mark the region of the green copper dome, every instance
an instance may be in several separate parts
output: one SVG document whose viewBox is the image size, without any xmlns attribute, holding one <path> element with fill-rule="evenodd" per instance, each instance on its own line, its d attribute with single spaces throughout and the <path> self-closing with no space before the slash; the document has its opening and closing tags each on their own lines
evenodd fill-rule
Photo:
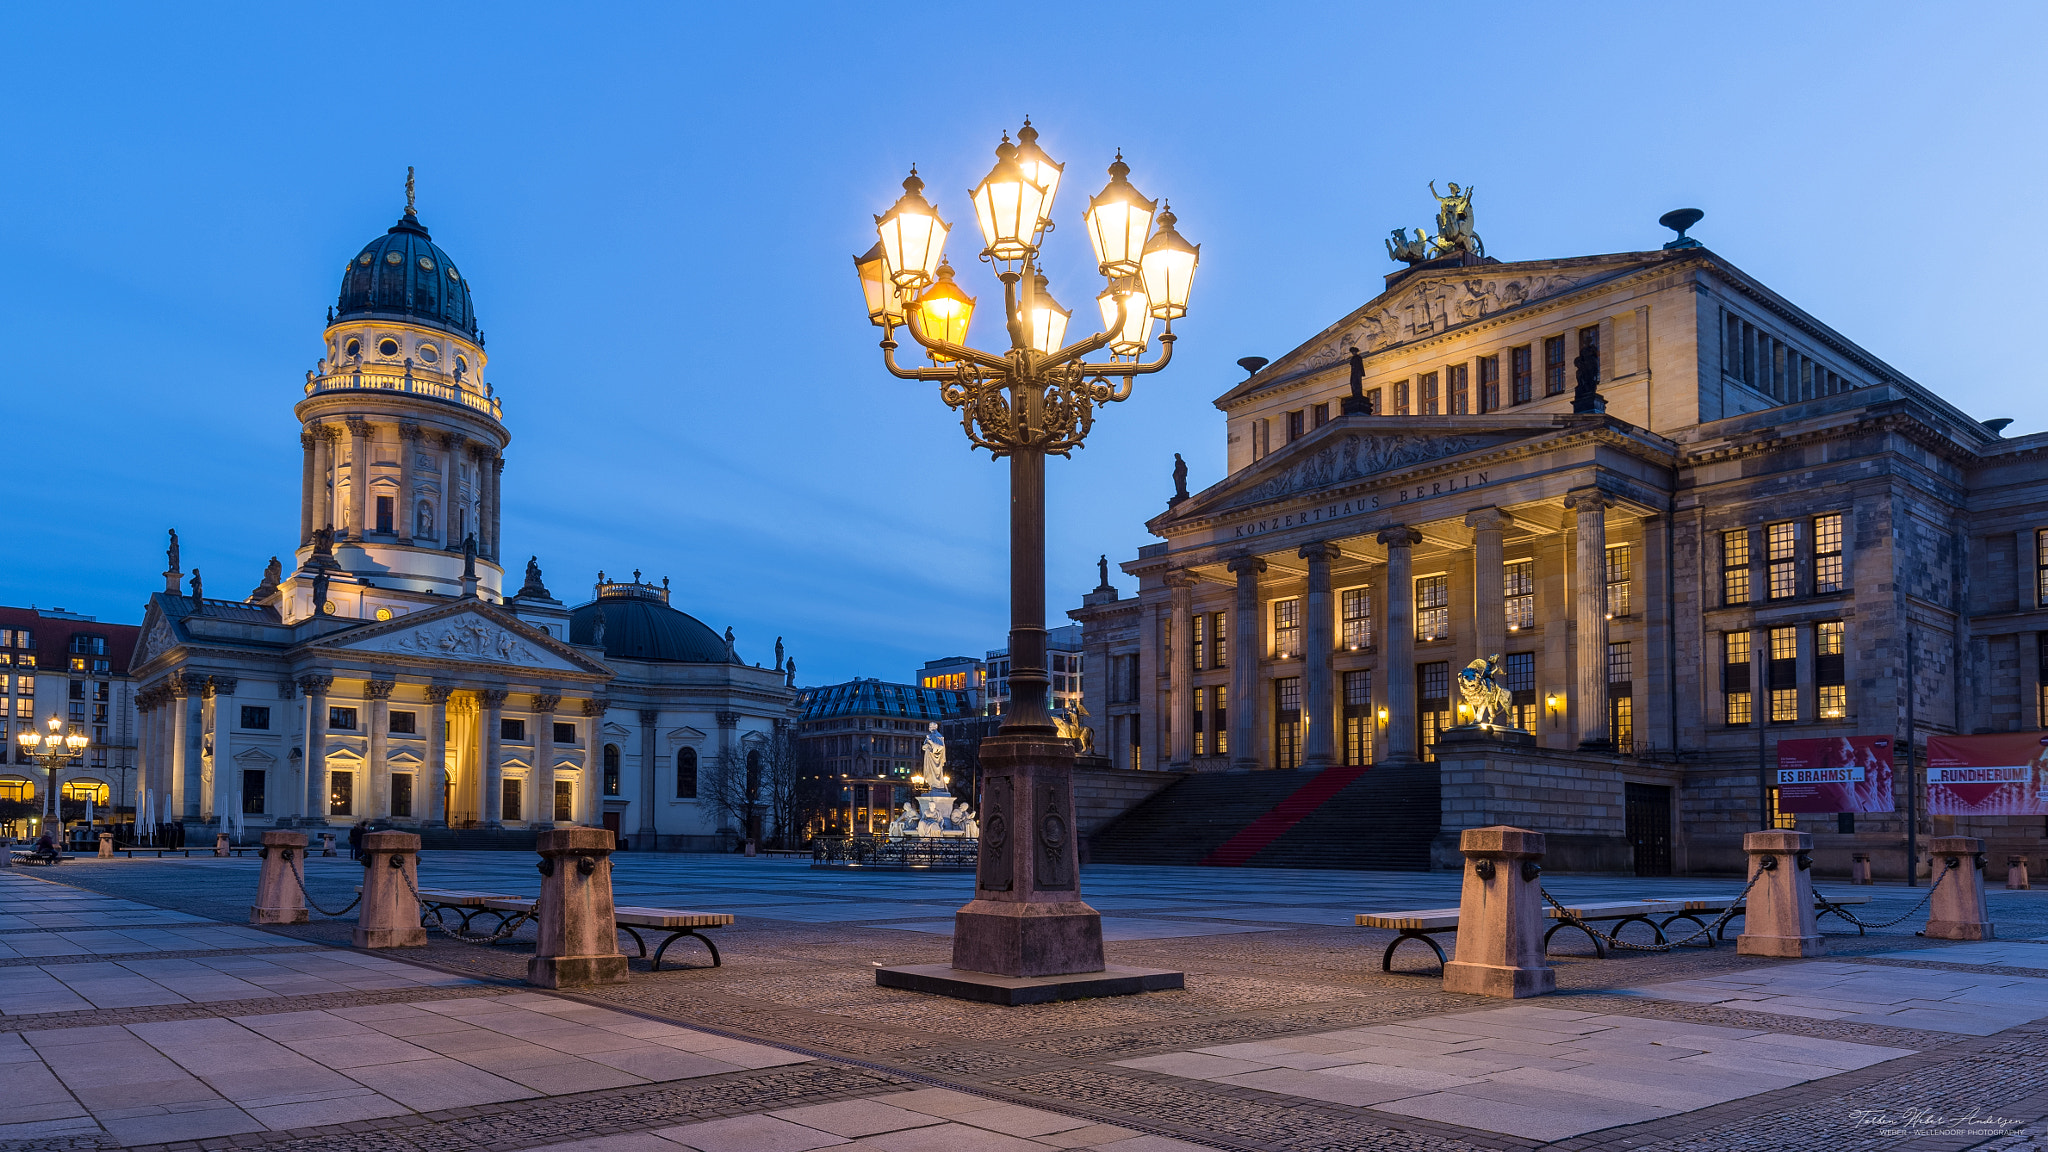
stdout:
<svg viewBox="0 0 2048 1152">
<path fill-rule="evenodd" d="M 384 235 L 373 240 L 349 261 L 343 277 L 335 319 L 388 317 L 431 326 L 474 340 L 478 335 L 469 286 L 445 251 L 433 243 L 425 227 L 410 210 Z"/>
</svg>

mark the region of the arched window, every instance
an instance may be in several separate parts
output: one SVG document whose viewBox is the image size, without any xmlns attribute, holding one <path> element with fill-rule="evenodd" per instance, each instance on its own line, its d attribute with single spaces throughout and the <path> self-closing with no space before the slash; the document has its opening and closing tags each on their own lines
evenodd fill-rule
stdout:
<svg viewBox="0 0 2048 1152">
<path fill-rule="evenodd" d="M 607 796 L 618 796 L 620 792 L 620 751 L 616 745 L 606 744 L 602 752 L 602 784 L 603 794 Z"/>
<path fill-rule="evenodd" d="M 696 799 L 698 792 L 698 756 L 695 748 L 685 747 L 678 750 L 676 754 L 676 799 Z"/>
</svg>

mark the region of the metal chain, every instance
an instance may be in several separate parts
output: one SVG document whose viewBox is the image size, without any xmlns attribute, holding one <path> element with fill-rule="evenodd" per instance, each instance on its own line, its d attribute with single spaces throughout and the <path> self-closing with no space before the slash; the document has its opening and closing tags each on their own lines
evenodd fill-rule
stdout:
<svg viewBox="0 0 2048 1152">
<path fill-rule="evenodd" d="M 301 863 L 301 854 L 295 852 L 290 860 L 286 860 L 287 870 L 295 881 L 307 906 L 324 915 L 337 918 L 345 914 L 356 906 L 363 899 L 360 891 L 351 902 L 338 911 L 331 911 L 321 907 L 315 902 L 306 888 L 299 870 Z"/>
<path fill-rule="evenodd" d="M 1650 952 L 1666 952 L 1704 936 L 1711 941 L 1713 934 L 1735 916 L 1743 912 L 1748 894 L 1765 873 L 1761 869 L 1715 921 L 1686 937 L 1660 944 L 1646 945 L 1626 941 L 1595 928 L 1572 914 L 1545 890 L 1539 889 L 1544 899 L 1563 916 L 1559 917 L 1561 923 L 1569 924 L 1589 933 L 1612 947 L 1626 950 Z"/>
<path fill-rule="evenodd" d="M 536 917 L 537 903 L 534 910 L 522 913 L 508 921 L 502 921 L 499 928 L 490 935 L 471 934 L 447 927 L 440 919 L 440 908 L 427 909 L 427 903 L 418 891 L 409 872 L 401 866 L 398 871 L 420 909 L 421 926 L 440 932 L 458 942 L 483 946 L 494 945 L 510 937 L 527 920 Z"/>
<path fill-rule="evenodd" d="M 1934 893 L 1952 872 L 1959 870 L 1960 865 L 1947 868 L 1936 878 L 1919 903 L 1902 915 L 1891 920 L 1880 922 L 1866 922 L 1819 893 L 1813 893 L 1826 907 L 1826 911 L 1839 916 L 1864 929 L 1888 927 L 1899 923 L 1915 915 L 1930 901 Z"/>
</svg>

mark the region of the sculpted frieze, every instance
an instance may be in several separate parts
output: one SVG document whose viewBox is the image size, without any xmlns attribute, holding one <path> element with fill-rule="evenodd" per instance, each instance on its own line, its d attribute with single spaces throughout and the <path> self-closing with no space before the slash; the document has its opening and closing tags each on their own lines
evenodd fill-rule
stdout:
<svg viewBox="0 0 2048 1152">
<path fill-rule="evenodd" d="M 1428 461 L 1468 453 L 1498 442 L 1500 437 L 1469 435 L 1424 435 L 1404 433 L 1378 435 L 1349 434 L 1230 499 L 1222 507 L 1227 509 L 1269 502 L 1297 493 L 1413 466 Z"/>
<path fill-rule="evenodd" d="M 368 641 L 359 646 L 367 649 L 448 659 L 481 660 L 491 662 L 536 666 L 563 666 L 563 661 L 545 655 L 515 633 L 477 617 L 435 622 Z"/>
<path fill-rule="evenodd" d="M 1312 370 L 1345 361 L 1352 346 L 1369 353 L 1397 344 L 1439 334 L 1451 328 L 1566 291 L 1582 280 L 1568 276 L 1535 274 L 1512 277 L 1480 277 L 1423 283 L 1355 318 L 1304 357 L 1300 367 Z"/>
</svg>

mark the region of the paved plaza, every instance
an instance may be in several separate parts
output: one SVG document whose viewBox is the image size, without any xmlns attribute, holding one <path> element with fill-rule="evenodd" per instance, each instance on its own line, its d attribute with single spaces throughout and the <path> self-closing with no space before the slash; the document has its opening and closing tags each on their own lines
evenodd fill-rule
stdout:
<svg viewBox="0 0 2048 1152">
<path fill-rule="evenodd" d="M 354 913 L 275 930 L 245 924 L 259 862 L 209 857 L 91 861 L 0 874 L 0 1150 L 245 1148 L 323 1150 L 575 1149 L 579 1152 L 1032 1152 L 1036 1150 L 1326 1152 L 1350 1149 L 2015 1149 L 2048 1145 L 2048 892 L 1989 892 L 2000 940 L 1952 944 L 1916 938 L 1925 911 L 1865 935 L 1829 917 L 1827 957 L 1798 962 L 1738 957 L 1732 945 L 1594 958 L 1583 938 L 1557 938 L 1558 994 L 1517 1003 L 1444 992 L 1427 948 L 1404 944 L 1391 974 L 1379 969 L 1391 933 L 1352 926 L 1355 913 L 1455 905 L 1458 875 L 1103 866 L 1084 870 L 1084 892 L 1103 913 L 1111 962 L 1187 971 L 1185 991 L 1007 1009 L 875 987 L 874 965 L 944 962 L 952 911 L 971 895 L 971 875 L 814 870 L 803 860 L 622 854 L 614 858 L 619 903 L 735 913 L 717 968 L 698 944 L 678 943 L 659 973 L 635 957 L 629 985 L 555 994 L 523 985 L 532 928 L 493 948 L 433 936 L 429 947 L 372 953 L 347 947 Z M 430 852 L 421 857 L 423 885 L 534 896 L 542 882 L 530 853 Z M 1734 893 L 1735 881 L 1545 875 L 1545 888 L 1565 902 Z M 319 906 L 343 909 L 362 873 L 346 856 L 308 860 L 308 888 Z M 1876 885 L 1858 914 L 1875 923 L 1909 912 L 1925 891 Z"/>
</svg>

